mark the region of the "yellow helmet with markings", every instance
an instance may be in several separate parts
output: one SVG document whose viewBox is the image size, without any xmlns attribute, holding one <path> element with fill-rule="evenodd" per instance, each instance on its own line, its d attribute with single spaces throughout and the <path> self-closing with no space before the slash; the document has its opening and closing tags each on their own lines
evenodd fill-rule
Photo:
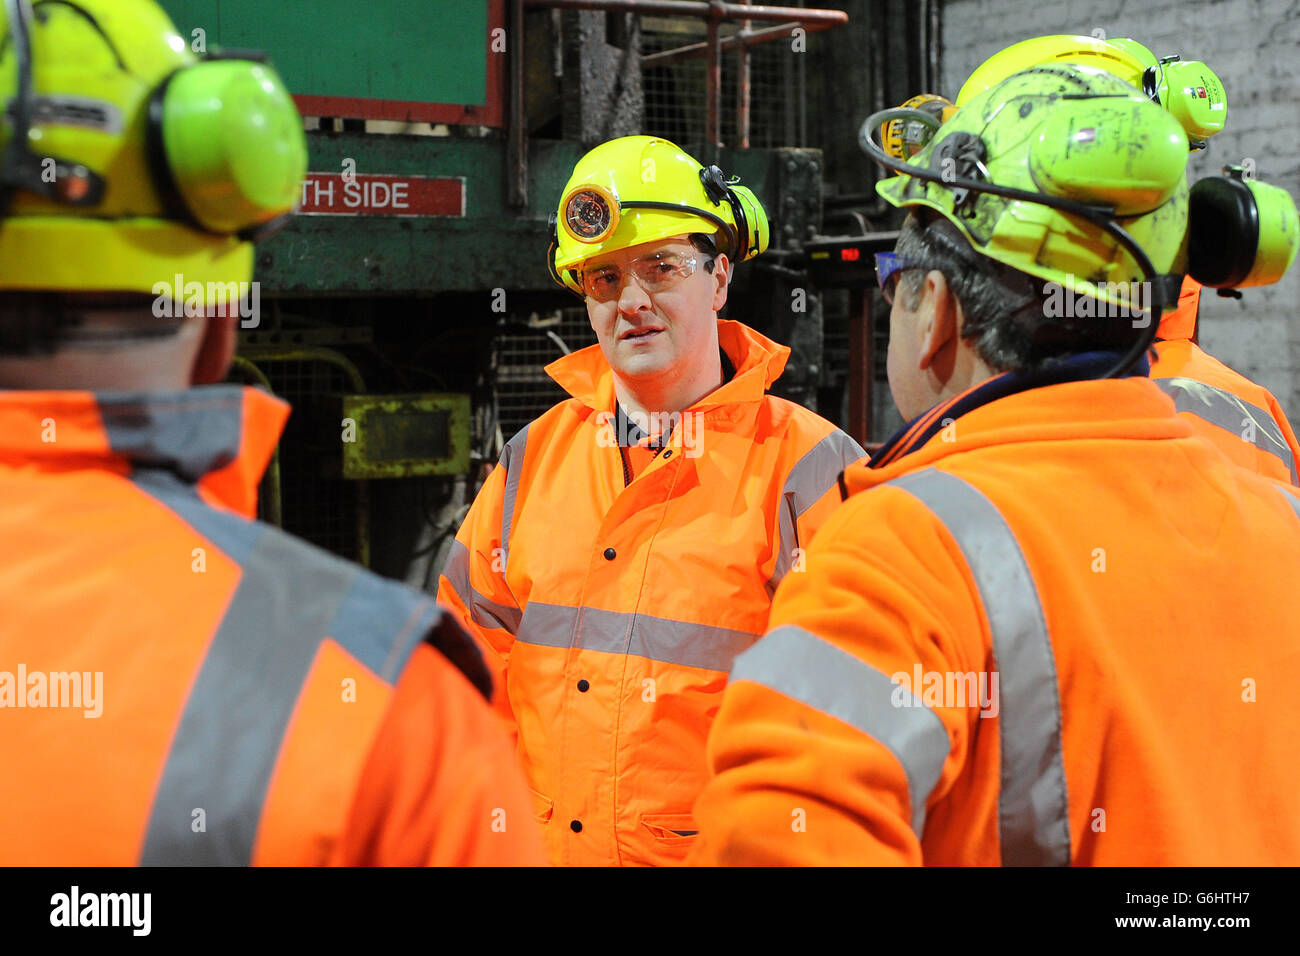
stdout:
<svg viewBox="0 0 1300 956">
<path fill-rule="evenodd" d="M 771 233 L 766 213 L 754 193 L 735 179 L 728 180 L 717 166 L 706 167 L 670 141 L 652 136 L 628 136 L 602 143 L 580 159 L 562 193 L 556 213 L 551 218 L 550 268 L 556 281 L 581 295 L 581 286 L 575 273 L 584 261 L 598 255 L 678 235 L 703 233 L 715 236 L 720 250 L 737 262 L 753 258 L 767 248 Z"/>
</svg>

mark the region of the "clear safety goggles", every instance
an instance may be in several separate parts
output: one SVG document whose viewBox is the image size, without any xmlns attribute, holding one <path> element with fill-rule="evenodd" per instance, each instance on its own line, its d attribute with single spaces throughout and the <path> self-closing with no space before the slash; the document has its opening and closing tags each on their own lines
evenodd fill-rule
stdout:
<svg viewBox="0 0 1300 956">
<path fill-rule="evenodd" d="M 632 260 L 629 264 L 629 271 L 646 293 L 653 294 L 667 290 L 695 273 L 702 262 L 710 258 L 699 253 L 663 250 Z M 620 296 L 624 281 L 623 270 L 615 263 L 582 270 L 581 278 L 583 290 L 586 296 L 600 303 L 614 301 Z"/>
</svg>

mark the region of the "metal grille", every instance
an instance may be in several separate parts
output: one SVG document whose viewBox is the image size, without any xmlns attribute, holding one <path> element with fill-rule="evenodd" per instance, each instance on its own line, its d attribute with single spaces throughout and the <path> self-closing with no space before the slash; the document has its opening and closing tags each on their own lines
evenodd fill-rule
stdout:
<svg viewBox="0 0 1300 956">
<path fill-rule="evenodd" d="M 272 385 L 275 393 L 293 406 L 280 446 L 282 502 L 282 522 L 285 530 L 349 560 L 359 560 L 357 529 L 359 501 L 357 483 L 326 474 L 322 463 L 338 460 L 338 426 L 334 422 L 332 455 L 322 453 L 321 397 L 352 392 L 352 385 L 340 367 L 321 361 L 270 361 L 259 359 L 256 363 Z"/>
<path fill-rule="evenodd" d="M 496 377 L 495 391 L 498 407 L 498 419 L 503 437 L 507 440 L 535 418 L 568 396 L 544 371 L 544 366 L 564 355 L 557 343 L 547 335 L 547 328 L 499 334 L 494 344 Z M 558 324 L 548 329 L 561 338 L 572 352 L 596 343 L 585 309 L 564 309 Z"/>
<path fill-rule="evenodd" d="M 776 41 L 751 48 L 750 144 L 752 148 L 803 147 L 800 125 L 800 55 L 793 54 L 789 43 Z M 645 132 L 679 143 L 703 143 L 706 138 L 706 60 L 702 57 L 644 69 Z M 642 51 L 647 55 L 707 40 L 707 33 L 702 20 L 644 17 L 642 23 Z M 733 51 L 722 57 L 721 135 L 725 144 L 737 145 L 737 97 L 738 57 Z M 724 36 L 736 32 L 736 24 L 723 24 L 721 31 Z"/>
</svg>

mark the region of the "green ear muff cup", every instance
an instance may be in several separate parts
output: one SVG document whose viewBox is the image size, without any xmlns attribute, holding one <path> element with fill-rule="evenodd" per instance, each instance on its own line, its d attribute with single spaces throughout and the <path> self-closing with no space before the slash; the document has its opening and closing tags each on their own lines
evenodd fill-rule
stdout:
<svg viewBox="0 0 1300 956">
<path fill-rule="evenodd" d="M 1188 273 L 1202 285 L 1217 288 L 1231 288 L 1240 285 L 1251 272 L 1255 262 L 1260 236 L 1259 214 L 1254 195 L 1245 182 L 1231 177 L 1211 177 L 1197 182 L 1190 190 L 1188 216 Z"/>
<path fill-rule="evenodd" d="M 1059 101 L 1051 110 L 1029 149 L 1029 171 L 1034 184 L 1045 193 L 1072 199 L 1113 206 L 1118 216 L 1142 215 L 1161 206 L 1171 198 L 1182 183 L 1187 162 L 1187 137 L 1174 118 L 1135 93 L 1132 97 L 1104 97 Z"/>
<path fill-rule="evenodd" d="M 165 158 L 166 175 L 155 175 L 156 182 L 169 205 L 179 200 L 197 225 L 210 232 L 232 234 L 243 232 L 290 212 L 297 204 L 307 165 L 306 141 L 302 121 L 287 91 L 272 69 L 244 60 L 207 61 L 173 74 L 155 95 L 149 125 L 161 146 L 150 155 Z"/>
<path fill-rule="evenodd" d="M 770 241 L 770 227 L 765 210 L 755 194 L 747 187 L 738 184 L 731 187 L 735 200 L 733 204 L 738 224 L 743 223 L 746 239 L 744 243 L 745 251 L 743 259 L 750 259 L 756 257 L 767 249 Z"/>
<path fill-rule="evenodd" d="M 1159 77 L 1159 100 L 1193 140 L 1204 140 L 1221 131 L 1226 126 L 1227 100 L 1221 79 L 1202 61 L 1175 61 L 1164 65 L 1163 76 Z"/>
<path fill-rule="evenodd" d="M 1282 188 L 1252 179 L 1244 182 L 1253 195 L 1258 215 L 1259 235 L 1253 268 L 1242 284 L 1247 287 L 1272 284 L 1280 280 L 1294 263 L 1300 243 L 1300 222 L 1295 203 L 1290 194 Z"/>
</svg>

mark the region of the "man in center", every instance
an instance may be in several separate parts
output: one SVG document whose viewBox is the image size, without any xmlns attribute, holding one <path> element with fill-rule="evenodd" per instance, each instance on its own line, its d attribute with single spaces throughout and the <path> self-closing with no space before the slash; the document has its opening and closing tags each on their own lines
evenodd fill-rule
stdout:
<svg viewBox="0 0 1300 956">
<path fill-rule="evenodd" d="M 684 860 L 697 832 L 690 810 L 707 777 L 704 744 L 734 657 L 764 634 L 774 589 L 786 574 L 802 572 L 804 550 L 816 528 L 839 503 L 837 475 L 865 453 L 849 436 L 805 408 L 766 393 L 784 369 L 790 351 L 738 322 L 719 320 L 735 265 L 764 251 L 770 229 L 755 194 L 661 139 L 637 135 L 606 142 L 580 159 L 560 199 L 550 257 L 556 280 L 583 296 L 598 344 L 553 361 L 545 371 L 571 395 L 510 439 L 458 534 L 440 581 L 439 599 L 479 641 L 498 677 L 496 703 L 514 734 L 552 861 L 568 865 L 672 864 Z"/>
</svg>

